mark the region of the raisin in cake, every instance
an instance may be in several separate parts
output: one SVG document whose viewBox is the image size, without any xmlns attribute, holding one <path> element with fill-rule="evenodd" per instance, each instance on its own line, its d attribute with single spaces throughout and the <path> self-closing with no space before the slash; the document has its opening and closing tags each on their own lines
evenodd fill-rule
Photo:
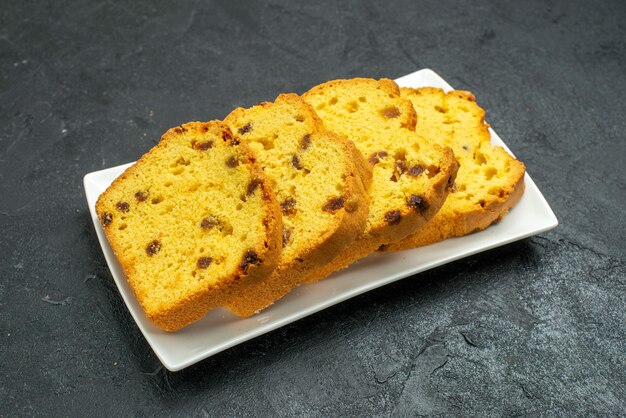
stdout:
<svg viewBox="0 0 626 418">
<path fill-rule="evenodd" d="M 389 250 L 398 250 L 427 245 L 450 237 L 461 236 L 486 228 L 503 217 L 520 199 L 524 190 L 524 179 L 525 167 L 522 163 L 511 156 L 501 147 L 491 145 L 488 126 L 484 121 L 485 111 L 476 104 L 474 94 L 462 91 L 452 91 L 447 93 L 437 88 L 422 88 L 416 89 L 402 88 L 401 93 L 402 97 L 411 101 L 416 111 L 419 122 L 415 130 L 423 136 L 438 140 L 441 144 L 452 147 L 460 163 L 457 179 L 448 198 L 440 211 L 423 229 L 401 241 L 389 246 Z"/>
<path fill-rule="evenodd" d="M 233 137 L 228 126 L 217 120 L 206 123 L 193 122 L 169 130 L 162 138 L 160 143 L 129 168 L 99 197 L 96 208 L 106 235 L 120 263 L 137 298 L 149 319 L 164 330 L 173 331 L 201 318 L 212 308 L 224 305 L 237 288 L 250 285 L 266 277 L 276 267 L 281 248 L 281 221 L 280 210 L 274 194 L 260 167 L 247 147 Z"/>
<path fill-rule="evenodd" d="M 271 304 L 326 264 L 353 242 L 365 227 L 369 204 L 368 189 L 371 178 L 371 169 L 351 141 L 323 129 L 323 125 L 311 107 L 296 94 L 282 94 L 273 103 L 265 102 L 248 109 L 237 108 L 225 120 L 235 134 L 252 149 L 276 193 L 282 211 L 283 235 L 283 249 L 277 269 L 267 279 L 240 291 L 227 305 L 228 309 L 240 316 L 248 316 Z"/>
<path fill-rule="evenodd" d="M 416 115 L 411 103 L 400 96 L 400 91 L 396 83 L 388 79 L 375 80 L 360 78 L 356 79 L 331 81 L 315 87 L 303 95 L 304 100 L 311 104 L 327 128 L 354 141 L 355 145 L 373 167 L 373 178 L 370 193 L 371 204 L 365 231 L 355 243 L 330 263 L 316 277 L 311 277 L 310 281 L 321 279 L 335 270 L 344 267 L 376 250 L 381 246 L 395 242 L 418 230 L 435 215 L 445 200 L 456 175 L 458 165 L 451 148 L 439 146 L 435 141 L 415 134 Z"/>
</svg>

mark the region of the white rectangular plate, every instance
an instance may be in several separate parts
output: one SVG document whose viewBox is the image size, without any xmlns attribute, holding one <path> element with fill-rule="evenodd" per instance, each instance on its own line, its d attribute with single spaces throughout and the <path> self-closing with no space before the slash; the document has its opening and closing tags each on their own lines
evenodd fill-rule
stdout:
<svg viewBox="0 0 626 418">
<path fill-rule="evenodd" d="M 112 275 L 129 310 L 149 344 L 165 367 L 172 371 L 180 370 L 212 355 L 360 294 L 398 280 L 464 257 L 541 233 L 557 226 L 558 222 L 553 212 L 537 187 L 527 173 L 525 177 L 526 189 L 521 200 L 502 221 L 484 231 L 460 238 L 451 239 L 425 247 L 396 253 L 374 254 L 318 283 L 300 286 L 287 296 L 259 314 L 246 319 L 240 319 L 222 309 L 214 310 L 201 320 L 175 333 L 167 333 L 159 330 L 147 319 L 127 282 L 126 277 L 110 247 L 95 213 L 95 204 L 98 196 L 131 164 L 127 164 L 87 174 L 84 178 L 84 185 L 89 208 L 98 238 Z M 432 86 L 452 90 L 448 83 L 430 69 L 423 69 L 395 80 L 402 86 L 411 87 Z M 496 133 L 490 129 L 493 143 L 508 149 Z"/>
</svg>

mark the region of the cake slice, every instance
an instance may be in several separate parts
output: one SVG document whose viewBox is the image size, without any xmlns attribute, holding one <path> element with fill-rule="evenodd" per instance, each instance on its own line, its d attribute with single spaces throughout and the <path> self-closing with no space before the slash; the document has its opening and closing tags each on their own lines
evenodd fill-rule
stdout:
<svg viewBox="0 0 626 418">
<path fill-rule="evenodd" d="M 365 230 L 355 242 L 314 276 L 310 277 L 309 281 L 319 280 L 336 270 L 366 256 L 380 247 L 403 239 L 425 225 L 437 212 L 445 200 L 456 176 L 458 164 L 451 149 L 440 145 L 434 140 L 415 133 L 416 115 L 411 103 L 400 96 L 400 91 L 396 83 L 388 79 L 377 80 L 358 78 L 356 79 L 331 81 L 315 87 L 303 95 L 304 100 L 311 104 L 327 128 L 354 141 L 355 145 L 373 168 L 373 178 L 370 193 L 371 203 Z"/>
<path fill-rule="evenodd" d="M 96 210 L 108 240 L 122 267 L 135 294 L 147 317 L 163 330 L 174 331 L 201 318 L 212 308 L 224 305 L 235 290 L 257 282 L 268 276 L 277 264 L 281 248 L 281 217 L 277 200 L 259 165 L 247 147 L 234 138 L 228 126 L 217 120 L 206 123 L 193 122 L 168 130 L 157 145 L 113 182 L 97 201 Z"/>
<path fill-rule="evenodd" d="M 248 316 L 264 308 L 285 295 L 294 287 L 316 272 L 352 244 L 365 227 L 369 204 L 368 189 L 371 178 L 371 169 L 352 142 L 325 129 L 311 107 L 296 94 L 282 94 L 272 103 L 265 102 L 248 109 L 238 108 L 224 119 L 236 135 L 252 149 L 276 193 L 282 211 L 283 235 L 283 248 L 278 267 L 268 278 L 240 291 L 228 301 L 226 307 L 239 316 Z"/>
<path fill-rule="evenodd" d="M 403 88 L 401 92 L 402 97 L 411 101 L 418 117 L 416 132 L 425 137 L 430 138 L 452 148 L 460 163 L 457 179 L 447 200 L 435 217 L 423 228 L 416 233 L 397 243 L 390 245 L 387 250 L 401 250 L 430 244 L 450 237 L 461 236 L 486 228 L 503 217 L 520 199 L 524 190 L 524 165 L 510 155 L 501 147 L 491 145 L 488 126 L 484 121 L 485 111 L 476 104 L 474 94 L 463 91 L 452 91 L 447 93 L 437 88 L 421 88 L 417 89 Z"/>
</svg>

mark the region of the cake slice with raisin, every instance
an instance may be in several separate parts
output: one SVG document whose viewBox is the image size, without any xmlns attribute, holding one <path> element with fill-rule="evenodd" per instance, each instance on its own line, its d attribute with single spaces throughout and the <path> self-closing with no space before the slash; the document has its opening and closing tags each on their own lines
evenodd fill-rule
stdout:
<svg viewBox="0 0 626 418">
<path fill-rule="evenodd" d="M 272 103 L 265 102 L 248 109 L 238 108 L 228 115 L 225 121 L 237 136 L 252 149 L 276 193 L 282 212 L 283 234 L 283 248 L 278 267 L 268 278 L 238 292 L 225 306 L 239 316 L 248 316 L 271 304 L 286 294 L 294 287 L 316 272 L 352 244 L 365 227 L 369 204 L 368 189 L 371 178 L 371 169 L 352 142 L 325 129 L 311 107 L 296 94 L 282 94 Z"/>
<path fill-rule="evenodd" d="M 520 200 L 524 190 L 524 165 L 510 155 L 501 147 L 491 145 L 491 139 L 488 127 L 484 120 L 485 112 L 476 102 L 474 94 L 463 91 L 452 91 L 447 93 L 437 88 L 403 88 L 400 95 L 412 103 L 419 121 L 416 130 L 419 134 L 452 148 L 460 163 L 457 179 L 448 198 L 439 212 L 427 225 L 416 233 L 399 242 L 389 245 L 388 250 L 401 250 L 430 244 L 450 237 L 461 236 L 486 228 L 499 220 Z"/>
<path fill-rule="evenodd" d="M 410 101 L 403 99 L 396 83 L 388 79 L 379 80 L 358 78 L 332 81 L 314 87 L 303 95 L 304 100 L 311 104 L 327 128 L 351 139 L 373 168 L 373 178 L 370 193 L 371 203 L 365 230 L 357 240 L 316 275 L 308 280 L 315 281 L 366 256 L 380 247 L 400 240 L 421 228 L 435 215 L 445 200 L 454 181 L 458 168 L 458 164 L 451 149 L 445 146 L 440 146 L 436 140 L 418 135 L 415 131 L 416 115 Z"/>
<path fill-rule="evenodd" d="M 157 145 L 113 182 L 97 201 L 96 209 L 108 240 L 122 267 L 135 294 L 147 317 L 163 330 L 174 331 L 203 317 L 210 309 L 225 305 L 235 290 L 263 280 L 277 265 L 281 249 L 281 217 L 278 203 L 266 177 L 250 150 L 233 137 L 228 126 L 217 120 L 206 123 L 193 122 L 168 130 Z"/>
</svg>

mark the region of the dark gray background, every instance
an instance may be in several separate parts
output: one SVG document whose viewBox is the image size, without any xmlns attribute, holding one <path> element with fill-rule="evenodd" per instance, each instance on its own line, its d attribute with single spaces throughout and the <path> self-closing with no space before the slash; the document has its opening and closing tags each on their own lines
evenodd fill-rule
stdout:
<svg viewBox="0 0 626 418">
<path fill-rule="evenodd" d="M 625 1 L 500 1 L 306 2 L 187 2 L 172 6 L 170 1 L 0 1 L 0 415 L 306 415 L 547 415 L 624 414 L 626 410 L 625 253 L 626 9 Z M 328 79 L 362 76 L 394 78 L 425 67 L 431 67 L 456 87 L 474 91 L 496 130 L 526 166 L 562 223 L 556 230 L 430 271 L 369 293 L 234 348 L 180 372 L 165 372 L 138 330 L 120 298 L 97 243 L 82 189 L 83 174 L 134 160 L 150 148 L 167 128 L 188 121 L 223 117 L 231 108 L 273 98 L 280 92 L 299 92 Z"/>
</svg>

